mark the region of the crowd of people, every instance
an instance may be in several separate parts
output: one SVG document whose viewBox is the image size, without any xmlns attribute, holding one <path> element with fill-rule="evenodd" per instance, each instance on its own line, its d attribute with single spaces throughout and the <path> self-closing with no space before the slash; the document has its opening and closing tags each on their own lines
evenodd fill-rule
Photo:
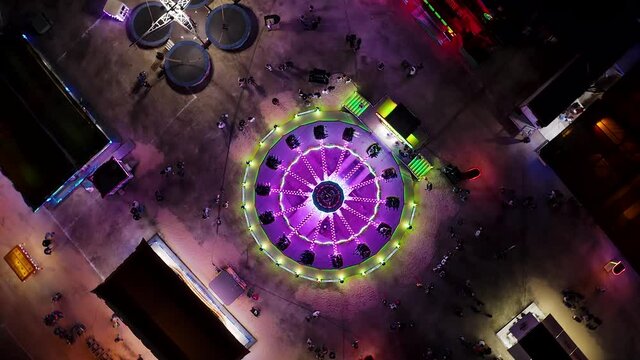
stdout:
<svg viewBox="0 0 640 360">
<path fill-rule="evenodd" d="M 488 318 L 494 317 L 486 308 L 485 303 L 479 299 L 469 279 L 453 285 L 459 287 L 461 299 L 452 299 L 454 303 L 452 314 L 458 317 L 464 317 L 467 309 L 473 313 Z M 448 268 L 456 255 L 463 251 L 465 240 L 454 227 L 449 227 L 449 235 L 455 242 L 433 267 L 433 271 L 441 280 L 448 276 Z M 602 322 L 587 310 L 578 293 L 563 292 L 565 304 L 575 312 L 574 320 L 585 323 L 589 328 L 596 328 Z M 536 209 L 536 202 L 533 196 L 516 196 L 515 190 L 502 187 L 500 191 L 502 205 L 506 208 Z M 414 327 L 415 323 L 411 320 L 397 318 L 398 310 L 401 304 L 400 300 L 390 301 L 383 299 L 382 304 L 394 313 L 394 317 L 389 324 L 389 331 L 400 332 Z M 298 18 L 305 30 L 318 30 L 322 19 L 311 4 L 307 11 Z M 483 340 L 469 341 L 462 335 L 459 339 L 464 347 L 479 356 L 492 356 L 492 350 Z M 305 91 L 299 88 L 298 95 L 306 107 L 312 106 L 312 102 L 335 90 L 335 86 L 331 85 L 321 90 Z M 202 209 L 201 216 L 203 220 L 210 219 L 213 206 L 223 209 L 229 208 L 229 202 L 225 197 L 224 190 L 216 195 L 212 204 L 206 204 Z M 335 351 L 331 351 L 323 344 L 318 345 L 309 337 L 306 341 L 307 349 L 318 359 L 323 359 L 328 356 L 331 360 L 336 357 Z M 450 359 L 453 351 L 446 347 L 438 351 L 431 347 L 427 347 L 422 353 L 422 359 Z M 424 67 L 422 63 L 415 64 L 403 59 L 400 65 L 407 78 L 413 78 Z M 552 210 L 558 208 L 565 202 L 564 195 L 558 190 L 552 190 L 547 196 L 547 203 Z M 276 71 L 285 72 L 295 67 L 293 62 L 289 60 L 281 63 L 265 64 L 265 70 L 269 72 Z M 344 41 L 353 52 L 358 52 L 362 45 L 362 39 L 353 33 L 348 33 Z M 161 171 L 161 175 L 167 177 L 175 175 L 184 176 L 184 163 L 176 165 L 177 171 L 170 164 Z M 428 295 L 433 295 L 436 288 L 435 279 L 424 283 L 420 281 L 416 283 L 416 288 Z M 457 198 L 464 203 L 469 199 L 470 190 L 455 185 L 452 189 Z M 229 119 L 229 114 L 223 113 L 215 124 L 222 130 L 235 128 Z M 255 116 L 244 116 L 237 122 L 237 128 L 241 133 L 256 120 Z M 130 207 L 134 220 L 139 220 L 146 208 L 135 200 Z M 238 77 L 238 85 L 242 88 L 257 85 L 253 76 Z M 472 235 L 478 241 L 486 240 L 485 229 L 478 225 Z M 509 251 L 516 248 L 515 244 L 495 253 L 494 259 L 505 259 Z M 307 322 L 316 323 L 320 316 L 320 311 L 316 310 L 305 316 Z M 141 73 L 138 78 L 139 85 L 147 88 L 146 74 Z M 156 190 L 155 197 L 158 202 L 164 200 L 164 193 L 160 190 Z M 352 82 L 351 78 L 341 73 L 337 81 Z M 274 96 L 271 101 L 274 106 L 282 106 L 281 100 Z M 385 70 L 385 64 L 379 60 L 376 65 L 377 70 L 381 71 Z M 260 314 L 260 309 L 254 306 L 250 310 L 257 318 Z M 409 148 L 399 153 L 404 157 L 412 155 Z M 358 340 L 352 340 L 352 349 L 358 349 L 360 345 Z M 430 192 L 433 188 L 432 182 L 427 182 L 426 189 Z M 223 224 L 219 214 L 216 219 L 216 226 Z"/>
<path fill-rule="evenodd" d="M 47 255 L 51 255 L 53 251 L 53 247 L 54 241 L 55 232 L 47 232 L 44 237 L 43 242 L 42 240 L 42 245 L 44 249 L 44 254 Z"/>
<path fill-rule="evenodd" d="M 43 317 L 43 323 L 49 327 L 53 327 L 53 333 L 70 345 L 75 343 L 76 339 L 84 334 L 87 328 L 82 323 L 76 322 L 69 327 L 61 323 L 61 320 L 65 318 L 64 314 L 60 309 L 55 309 Z M 52 304 L 57 305 L 62 301 L 63 297 L 62 293 L 56 292 L 51 298 Z"/>
<path fill-rule="evenodd" d="M 565 289 L 561 292 L 563 297 L 563 304 L 573 312 L 572 319 L 579 323 L 584 323 L 587 328 L 591 330 L 595 330 L 602 324 L 602 320 L 590 312 L 586 304 L 586 297 L 580 293 L 572 290 Z M 600 287 L 596 287 L 596 293 L 600 294 L 604 293 L 604 289 Z"/>
</svg>

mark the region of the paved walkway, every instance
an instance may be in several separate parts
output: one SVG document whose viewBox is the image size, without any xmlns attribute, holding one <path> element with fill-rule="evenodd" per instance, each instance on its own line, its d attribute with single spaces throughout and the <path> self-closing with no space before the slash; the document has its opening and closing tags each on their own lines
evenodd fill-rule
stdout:
<svg viewBox="0 0 640 360">
<path fill-rule="evenodd" d="M 633 359 L 640 351 L 640 316 L 635 306 L 640 290 L 638 274 L 631 269 L 615 280 L 602 272 L 603 263 L 620 254 L 581 208 L 568 206 L 553 212 L 544 205 L 544 194 L 554 187 L 567 192 L 554 174 L 537 159 L 534 149 L 541 140 L 536 134 L 529 145 L 515 142 L 504 126 L 507 113 L 543 80 L 543 52 L 538 49 L 502 49 L 486 64 L 470 70 L 453 47 L 439 47 L 414 23 L 400 1 L 338 1 L 313 4 L 323 20 L 318 32 L 302 32 L 296 19 L 310 4 L 305 1 L 246 1 L 242 3 L 254 9 L 259 17 L 276 12 L 284 21 L 280 31 L 261 32 L 254 46 L 237 54 L 210 49 L 215 69 L 212 83 L 196 95 L 178 95 L 163 82 L 158 82 L 145 98 L 128 95 L 137 73 L 153 64 L 154 51 L 130 47 L 122 24 L 97 16 L 96 4 L 72 1 L 6 6 L 16 15 L 32 7 L 44 8 L 56 24 L 50 33 L 35 40 L 54 65 L 92 107 L 99 120 L 135 143 L 136 177 L 123 195 L 103 199 L 80 188 L 57 209 L 31 214 L 6 178 L 0 176 L 0 253 L 23 241 L 45 268 L 35 277 L 21 284 L 5 265 L 0 265 L 0 322 L 33 359 L 91 359 L 91 355 L 83 344 L 67 346 L 42 324 L 42 317 L 53 308 L 49 297 L 58 290 L 66 296 L 58 306 L 65 312 L 65 325 L 80 320 L 115 358 L 153 357 L 125 327 L 118 328 L 125 341 L 113 343 L 117 330 L 111 327 L 109 308 L 89 292 L 130 254 L 140 239 L 158 232 L 206 284 L 214 275 L 212 264 L 233 266 L 260 294 L 261 317 L 255 319 L 248 310 L 256 303 L 242 296 L 229 309 L 258 339 L 248 359 L 311 359 L 305 344 L 307 337 L 336 351 L 339 359 L 355 359 L 370 352 L 378 359 L 410 359 L 430 345 L 439 352 L 449 347 L 457 358 L 467 358 L 456 337 L 481 338 L 506 359 L 510 358 L 493 334 L 529 303 L 535 300 L 545 312 L 552 313 L 590 359 Z M 421 194 L 414 233 L 384 269 L 339 285 L 320 285 L 291 277 L 260 253 L 244 228 L 239 203 L 243 166 L 257 142 L 273 125 L 287 120 L 302 108 L 297 89 L 310 90 L 303 71 L 315 67 L 348 74 L 371 102 L 387 94 L 405 104 L 421 119 L 430 139 L 423 153 L 439 167 L 448 162 L 482 169 L 482 177 L 466 186 L 472 191 L 469 202 L 457 202 L 444 178 L 435 170 L 430 174 L 435 190 Z M 558 293 L 565 288 L 577 289 L 589 297 L 590 309 L 604 320 L 602 327 L 592 332 L 572 320 Z M 538 204 L 537 210 L 503 209 L 498 189 L 502 186 L 513 188 L 517 194 L 534 196 Z M 235 121 L 252 115 L 259 119 L 242 134 L 233 134 L 227 163 L 228 134 L 214 124 L 223 112 Z M 223 188 L 231 207 L 221 212 L 223 224 L 216 232 L 215 217 L 202 221 L 200 212 Z M 464 241 L 464 250 L 452 256 L 445 279 L 439 279 L 430 269 L 457 243 L 448 236 L 451 225 Z M 460 287 L 468 278 L 493 318 L 472 314 Z M 41 255 L 40 242 L 45 231 L 56 231 L 57 245 L 52 256 Z M 187 165 L 185 178 L 159 176 L 162 167 L 181 160 Z M 404 59 L 425 65 L 415 78 L 406 79 L 399 63 Z M 131 220 L 128 205 L 135 199 L 145 204 L 148 212 L 140 222 Z M 291 59 L 299 70 L 286 73 L 265 71 L 265 63 L 277 64 Z M 351 31 L 363 38 L 361 49 L 356 55 L 345 47 L 344 36 Z M 254 76 L 259 88 L 243 90 L 237 86 L 237 77 Z M 415 326 L 397 333 L 388 330 L 392 321 L 415 322 Z M 434 294 L 427 296 L 416 289 L 415 282 L 435 282 Z M 402 301 L 397 311 L 385 310 L 382 299 Z M 495 261 L 494 253 L 515 244 L 504 261 Z M 303 318 L 315 309 L 322 311 L 320 318 L 308 324 Z M 482 240 L 472 236 L 478 224 L 485 228 Z M 165 202 L 155 203 L 154 190 L 163 190 Z M 454 306 L 465 307 L 464 318 L 454 316 Z M 176 27 L 173 41 L 189 36 Z M 193 15 L 198 24 L 205 24 L 203 12 Z M 603 285 L 608 291 L 596 296 L 594 287 Z M 354 337 L 360 341 L 358 351 L 349 346 Z M 278 96 L 283 106 L 274 107 L 270 100 Z M 375 70 L 379 60 L 387 64 L 383 71 Z"/>
</svg>

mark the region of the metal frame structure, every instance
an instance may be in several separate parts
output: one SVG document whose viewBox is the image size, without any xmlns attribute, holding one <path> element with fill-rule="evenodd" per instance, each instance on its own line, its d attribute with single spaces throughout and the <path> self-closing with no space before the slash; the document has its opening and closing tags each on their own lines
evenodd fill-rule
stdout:
<svg viewBox="0 0 640 360">
<path fill-rule="evenodd" d="M 151 26 L 140 38 L 141 39 L 153 32 L 173 22 L 177 22 L 184 28 L 195 36 L 200 39 L 190 18 L 185 12 L 191 1 L 192 0 L 179 0 L 175 2 L 172 0 L 159 0 L 168 11 L 155 21 Z"/>
</svg>

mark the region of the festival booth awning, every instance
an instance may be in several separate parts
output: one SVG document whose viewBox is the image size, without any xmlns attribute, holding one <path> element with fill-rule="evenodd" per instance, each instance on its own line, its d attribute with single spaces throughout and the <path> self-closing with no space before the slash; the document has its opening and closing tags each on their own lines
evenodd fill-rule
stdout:
<svg viewBox="0 0 640 360">
<path fill-rule="evenodd" d="M 200 283 L 190 271 L 186 277 L 194 278 L 189 284 L 167 261 L 168 253 L 160 253 L 144 239 L 132 254 L 100 285 L 93 292 L 107 304 L 158 359 L 182 360 L 242 359 L 249 351 L 229 328 L 228 324 L 229 320 L 210 307 L 200 291 Z M 181 261 L 176 267 L 188 269 Z"/>
<path fill-rule="evenodd" d="M 41 270 L 36 261 L 33 259 L 25 248 L 23 244 L 20 244 L 13 247 L 4 257 L 4 259 L 21 281 L 25 281 L 29 277 L 34 274 L 39 270 Z"/>
<path fill-rule="evenodd" d="M 421 121 L 404 105 L 396 102 L 388 96 L 380 100 L 375 106 L 375 114 L 386 130 L 386 138 L 393 139 L 396 144 L 387 144 L 417 179 L 423 179 L 433 166 L 420 154 L 413 151 L 425 144 L 426 134 L 421 128 Z M 385 136 L 377 135 L 381 138 Z"/>
<path fill-rule="evenodd" d="M 410 147 L 413 148 L 420 146 L 423 141 L 421 134 L 417 134 L 421 123 L 419 119 L 407 108 L 403 104 L 397 103 L 388 97 L 383 99 L 376 108 L 376 113 L 384 125 L 400 140 Z"/>
</svg>

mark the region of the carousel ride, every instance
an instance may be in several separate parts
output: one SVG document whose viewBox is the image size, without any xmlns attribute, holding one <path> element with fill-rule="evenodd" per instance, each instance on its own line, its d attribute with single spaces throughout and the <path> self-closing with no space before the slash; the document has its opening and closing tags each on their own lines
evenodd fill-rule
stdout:
<svg viewBox="0 0 640 360">
<path fill-rule="evenodd" d="M 243 209 L 250 233 L 259 246 L 278 266 L 302 278 L 323 282 L 342 282 L 346 277 L 367 274 L 383 265 L 399 248 L 404 234 L 410 229 L 415 207 L 412 197 L 413 183 L 411 176 L 385 147 L 379 143 L 374 135 L 351 115 L 343 112 L 318 112 L 300 116 L 281 126 L 277 126 L 261 140 L 254 158 L 247 163 L 243 185 Z"/>
</svg>

